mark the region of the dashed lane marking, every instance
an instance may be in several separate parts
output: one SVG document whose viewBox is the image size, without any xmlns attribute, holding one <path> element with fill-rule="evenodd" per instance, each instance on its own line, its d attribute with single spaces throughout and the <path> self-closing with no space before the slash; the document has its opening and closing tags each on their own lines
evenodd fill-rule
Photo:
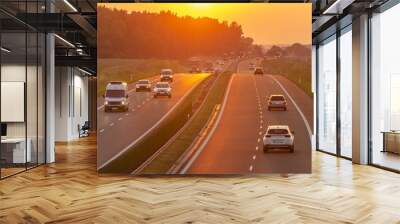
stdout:
<svg viewBox="0 0 400 224">
<path fill-rule="evenodd" d="M 114 126 L 114 123 L 110 123 L 109 126 Z"/>
<path fill-rule="evenodd" d="M 252 172 L 253 171 L 253 167 L 252 164 L 249 168 L 249 171 Z"/>
<path fill-rule="evenodd" d="M 102 129 L 99 131 L 100 133 L 104 132 L 104 129 Z"/>
<path fill-rule="evenodd" d="M 118 118 L 119 121 L 123 119 L 121 116 L 120 118 Z"/>
<path fill-rule="evenodd" d="M 256 159 L 256 155 L 253 155 L 252 159 L 253 158 L 254 161 Z"/>
</svg>

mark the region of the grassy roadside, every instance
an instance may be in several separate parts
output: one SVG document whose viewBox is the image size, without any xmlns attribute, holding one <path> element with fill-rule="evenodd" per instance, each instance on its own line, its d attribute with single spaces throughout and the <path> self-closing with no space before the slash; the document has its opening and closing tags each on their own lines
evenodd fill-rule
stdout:
<svg viewBox="0 0 400 224">
<path fill-rule="evenodd" d="M 193 113 L 193 103 L 199 96 L 204 85 L 214 77 L 212 75 L 201 81 L 189 94 L 169 115 L 164 121 L 159 124 L 159 126 L 152 131 L 139 142 L 122 155 L 98 171 L 101 173 L 130 173 L 144 162 L 169 140 L 173 135 L 181 129 Z"/>
<path fill-rule="evenodd" d="M 282 58 L 284 59 L 278 58 L 280 59 L 267 59 L 262 62 L 265 72 L 276 75 L 281 75 L 285 77 L 294 83 L 308 95 L 311 96 L 313 95 L 311 89 L 312 78 L 311 73 L 311 59 L 303 60 L 305 59 L 287 58 Z"/>
<path fill-rule="evenodd" d="M 205 101 L 204 105 L 200 108 L 198 112 L 190 123 L 176 139 L 158 156 L 146 167 L 143 169 L 142 174 L 162 174 L 167 172 L 170 167 L 174 164 L 189 147 L 198 135 L 208 120 L 212 113 L 216 105 L 222 103 L 229 81 L 233 72 L 231 71 L 227 71 L 220 75 L 213 87 L 208 91 L 210 91 Z M 235 70 L 236 64 L 228 70 Z"/>
</svg>

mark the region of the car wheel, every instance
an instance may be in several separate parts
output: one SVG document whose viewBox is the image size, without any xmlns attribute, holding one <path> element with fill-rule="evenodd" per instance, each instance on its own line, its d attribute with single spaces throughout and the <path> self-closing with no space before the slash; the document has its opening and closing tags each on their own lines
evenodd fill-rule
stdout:
<svg viewBox="0 0 400 224">
<path fill-rule="evenodd" d="M 289 147 L 291 148 L 289 148 L 291 153 L 295 152 L 294 151 L 294 146 L 293 145 Z"/>
<path fill-rule="evenodd" d="M 153 98 L 157 98 L 157 95 L 153 95 Z"/>
<path fill-rule="evenodd" d="M 271 111 L 271 109 L 272 108 L 268 107 L 268 111 Z"/>
<path fill-rule="evenodd" d="M 168 94 L 168 98 L 171 98 L 173 96 L 169 95 Z"/>
<path fill-rule="evenodd" d="M 270 149 L 266 146 L 264 146 L 263 149 L 264 153 L 269 151 L 267 150 Z"/>
</svg>

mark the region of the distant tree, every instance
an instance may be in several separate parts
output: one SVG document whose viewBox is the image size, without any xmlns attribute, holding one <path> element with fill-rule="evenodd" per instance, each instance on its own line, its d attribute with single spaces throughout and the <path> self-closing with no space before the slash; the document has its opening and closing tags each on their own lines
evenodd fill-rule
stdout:
<svg viewBox="0 0 400 224">
<path fill-rule="evenodd" d="M 209 18 L 205 17 L 195 18 L 188 16 L 179 17 L 170 11 L 161 11 L 160 13 L 140 12 L 129 12 L 122 10 L 110 9 L 103 7 L 98 7 L 98 54 L 100 58 L 165 58 L 174 59 L 187 58 L 195 56 L 211 56 L 235 53 L 248 49 L 252 46 L 253 40 L 243 35 L 242 27 L 236 22 L 229 23 L 225 21 L 220 22 L 218 19 Z"/>
<path fill-rule="evenodd" d="M 311 49 L 308 47 L 304 45 L 298 44 L 300 43 L 296 43 L 290 46 L 285 48 L 284 51 L 284 56 L 291 57 L 296 57 L 300 58 L 305 57 L 311 57 Z"/>
<path fill-rule="evenodd" d="M 268 57 L 279 57 L 283 55 L 284 54 L 284 50 L 278 46 L 274 46 L 276 45 L 273 46 L 267 51 L 265 55 Z"/>
</svg>

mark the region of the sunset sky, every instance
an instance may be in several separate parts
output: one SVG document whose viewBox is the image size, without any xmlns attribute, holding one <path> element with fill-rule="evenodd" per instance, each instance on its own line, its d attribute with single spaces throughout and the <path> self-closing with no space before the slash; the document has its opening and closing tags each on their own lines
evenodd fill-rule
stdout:
<svg viewBox="0 0 400 224">
<path fill-rule="evenodd" d="M 129 11 L 140 11 L 157 12 L 170 10 L 179 16 L 206 17 L 216 18 L 221 21 L 225 20 L 229 22 L 236 21 L 241 25 L 245 36 L 253 38 L 256 44 L 270 45 L 275 44 L 290 44 L 294 43 L 311 44 L 311 4 L 281 3 L 98 3 L 99 6 L 105 6 L 110 8 L 123 9 Z"/>
</svg>

